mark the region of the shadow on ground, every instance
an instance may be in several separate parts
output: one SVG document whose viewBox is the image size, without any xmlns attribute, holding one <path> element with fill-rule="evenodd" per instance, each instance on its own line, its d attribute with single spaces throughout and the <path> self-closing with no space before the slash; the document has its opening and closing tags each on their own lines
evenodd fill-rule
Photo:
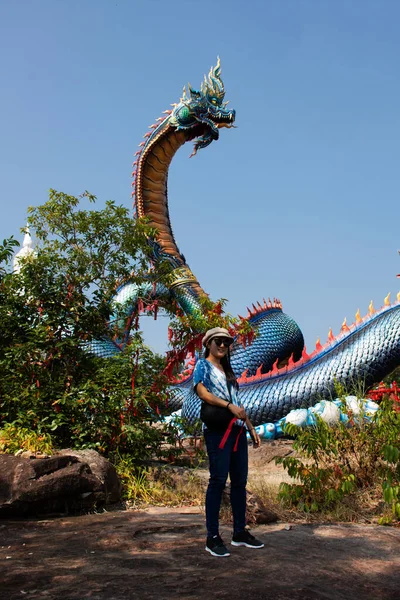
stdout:
<svg viewBox="0 0 400 600">
<path fill-rule="evenodd" d="M 45 598 L 51 600 L 123 600 L 141 598 L 148 600 L 222 599 L 237 600 L 245 598 L 284 600 L 350 599 L 377 600 L 398 600 L 400 584 L 400 530 L 374 526 L 348 525 L 344 526 L 296 525 L 288 531 L 283 523 L 258 527 L 256 534 L 266 543 L 263 550 L 233 548 L 230 558 L 214 558 L 204 551 L 204 516 L 196 509 L 159 509 L 143 512 L 126 511 L 44 520 L 0 521 L 0 587 L 2 600 L 14 600 L 24 598 Z M 228 543 L 230 531 L 223 527 L 223 536 Z"/>
</svg>

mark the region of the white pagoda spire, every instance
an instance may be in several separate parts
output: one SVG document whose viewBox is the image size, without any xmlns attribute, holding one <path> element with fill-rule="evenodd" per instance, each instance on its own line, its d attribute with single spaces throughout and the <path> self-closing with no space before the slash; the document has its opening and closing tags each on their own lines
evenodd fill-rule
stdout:
<svg viewBox="0 0 400 600">
<path fill-rule="evenodd" d="M 20 270 L 20 259 L 26 257 L 34 252 L 33 245 L 33 241 L 29 229 L 28 224 L 26 227 L 26 231 L 21 249 L 15 254 L 13 262 L 13 269 L 17 274 Z"/>
</svg>

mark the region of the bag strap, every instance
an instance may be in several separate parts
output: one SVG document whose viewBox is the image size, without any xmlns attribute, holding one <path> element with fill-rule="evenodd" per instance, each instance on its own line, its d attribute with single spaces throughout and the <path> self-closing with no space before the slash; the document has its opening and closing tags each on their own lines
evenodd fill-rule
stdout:
<svg viewBox="0 0 400 600">
<path fill-rule="evenodd" d="M 232 399 L 231 392 L 231 384 L 228 382 L 227 381 L 227 385 L 230 401 L 233 405 Z"/>
<path fill-rule="evenodd" d="M 230 434 L 233 426 L 237 419 L 237 417 L 233 417 L 230 422 L 221 441 L 219 445 L 219 449 L 223 449 Z"/>
<path fill-rule="evenodd" d="M 237 436 L 236 441 L 234 446 L 233 451 L 236 452 L 238 447 L 239 439 L 243 431 L 244 427 L 244 422 L 241 427 Z"/>
</svg>

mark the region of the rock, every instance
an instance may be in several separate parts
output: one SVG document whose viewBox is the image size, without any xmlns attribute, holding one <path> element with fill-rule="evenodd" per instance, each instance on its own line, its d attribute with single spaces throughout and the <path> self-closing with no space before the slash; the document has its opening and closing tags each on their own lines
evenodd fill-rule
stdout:
<svg viewBox="0 0 400 600">
<path fill-rule="evenodd" d="M 258 495 L 247 489 L 247 495 L 246 518 L 249 525 L 275 523 L 279 518 L 276 513 L 268 508 Z M 222 504 L 226 506 L 230 506 L 230 486 L 228 483 L 224 490 L 222 498 Z"/>
<path fill-rule="evenodd" d="M 65 450 L 60 453 L 46 458 L 23 457 L 4 454 L 0 456 L 0 517 L 28 515 L 42 515 L 54 513 L 80 511 L 106 505 L 119 500 L 121 487 L 114 467 L 105 459 L 92 450 L 79 451 Z"/>
<path fill-rule="evenodd" d="M 104 494 L 105 505 L 106 504 L 119 502 L 121 495 L 121 483 L 118 477 L 115 467 L 106 459 L 94 450 L 87 449 L 78 451 L 70 449 L 66 450 L 62 450 L 60 454 L 76 457 L 79 461 L 88 465 L 92 473 L 98 481 L 95 492 Z"/>
<path fill-rule="evenodd" d="M 24 458 L 31 459 L 32 457 L 32 459 L 36 458 L 36 457 L 35 453 L 29 450 L 23 451 L 21 448 L 16 454 L 15 452 L 15 456 L 20 456 Z"/>
<path fill-rule="evenodd" d="M 277 522 L 279 517 L 274 511 L 270 510 L 260 498 L 257 494 L 248 491 L 247 496 L 247 519 L 248 523 L 259 524 L 267 524 Z"/>
</svg>

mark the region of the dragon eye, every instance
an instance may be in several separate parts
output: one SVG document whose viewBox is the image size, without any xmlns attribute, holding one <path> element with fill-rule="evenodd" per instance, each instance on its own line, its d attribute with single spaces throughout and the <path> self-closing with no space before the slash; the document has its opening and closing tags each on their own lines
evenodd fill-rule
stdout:
<svg viewBox="0 0 400 600">
<path fill-rule="evenodd" d="M 217 102 L 216 98 L 211 98 L 211 100 L 212 104 L 216 105 L 217 103 Z"/>
</svg>

